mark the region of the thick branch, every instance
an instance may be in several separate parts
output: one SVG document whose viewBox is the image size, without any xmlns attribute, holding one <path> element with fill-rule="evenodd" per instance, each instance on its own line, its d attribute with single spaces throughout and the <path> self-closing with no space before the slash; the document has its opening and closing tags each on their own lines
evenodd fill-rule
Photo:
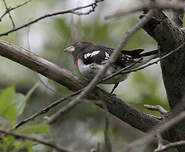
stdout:
<svg viewBox="0 0 185 152">
<path fill-rule="evenodd" d="M 30 52 L 24 50 L 24 49 L 0 40 L 0 55 L 5 57 L 27 67 L 32 70 L 37 72 L 63 85 L 69 89 L 73 91 L 75 91 L 85 87 L 87 85 L 87 81 L 81 79 L 77 76 L 71 72 L 60 67 L 44 59 L 37 56 Z M 133 107 L 127 104 L 121 100 L 115 97 L 110 95 L 101 89 L 97 87 L 94 90 L 87 98 L 95 100 L 101 100 L 106 102 L 107 103 L 107 107 L 110 112 L 111 113 L 120 119 L 126 122 L 132 126 L 140 130 L 145 132 L 149 130 L 159 123 L 160 121 L 148 115 L 147 115 Z M 95 103 L 99 106 L 102 107 L 102 103 Z"/>
</svg>

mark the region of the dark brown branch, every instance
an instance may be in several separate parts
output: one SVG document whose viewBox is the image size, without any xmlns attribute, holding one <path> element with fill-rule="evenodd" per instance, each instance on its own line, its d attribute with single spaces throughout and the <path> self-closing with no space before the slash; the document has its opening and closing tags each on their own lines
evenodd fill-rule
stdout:
<svg viewBox="0 0 185 152">
<path fill-rule="evenodd" d="M 27 67 L 33 70 L 34 71 L 38 72 L 43 75 L 69 88 L 70 90 L 75 91 L 80 89 L 84 87 L 87 83 L 86 81 L 81 79 L 76 75 L 75 75 L 71 72 L 62 68 L 61 68 L 55 64 L 52 63 L 44 59 L 43 59 L 36 55 L 31 52 L 27 51 L 22 48 L 16 46 L 12 44 L 10 44 L 4 41 L 0 40 L 0 55 L 1 55 L 10 59 Z"/>
<path fill-rule="evenodd" d="M 60 152 L 69 152 L 69 151 L 61 147 L 62 146 L 59 147 L 53 144 L 39 139 L 32 137 L 27 136 L 20 134 L 15 133 L 1 129 L 0 128 L 0 133 L 3 134 L 15 137 L 16 138 L 22 140 L 27 140 L 35 142 L 49 147 L 54 149 Z"/>
<path fill-rule="evenodd" d="M 76 11 L 86 8 L 93 7 L 91 8 L 93 9 L 89 10 L 90 11 L 86 14 L 83 15 L 87 15 L 88 15 L 89 12 L 90 13 L 94 12 L 95 8 L 93 8 L 97 6 L 97 3 L 101 2 L 103 0 L 95 0 L 95 2 L 88 5 L 78 7 L 64 11 L 61 11 L 57 12 L 44 15 L 40 17 L 25 24 L 21 26 L 10 30 L 6 32 L 0 34 L 0 38 L 2 36 L 8 35 L 10 33 L 17 31 L 33 24 L 41 20 L 51 17 L 60 15 L 72 13 L 72 14 L 81 15 L 82 15 L 84 14 L 83 13 L 78 14 Z"/>
</svg>

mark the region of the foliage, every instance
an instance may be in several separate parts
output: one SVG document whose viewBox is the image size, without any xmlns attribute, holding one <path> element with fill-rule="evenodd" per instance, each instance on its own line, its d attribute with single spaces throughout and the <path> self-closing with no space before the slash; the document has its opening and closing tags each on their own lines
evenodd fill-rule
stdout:
<svg viewBox="0 0 185 152">
<path fill-rule="evenodd" d="M 7 130 L 11 130 L 17 133 L 24 135 L 35 136 L 38 138 L 42 139 L 47 135 L 48 137 L 49 133 L 49 130 L 47 125 L 43 124 L 29 124 L 17 129 L 13 129 L 15 125 L 18 121 L 19 116 L 21 115 L 24 108 L 31 95 L 38 85 L 37 84 L 32 87 L 29 92 L 25 95 L 18 93 L 16 93 L 14 88 L 15 87 L 11 86 L 1 91 L 0 96 L 0 116 L 1 120 L 0 129 Z M 2 152 L 22 152 L 20 151 L 34 152 L 33 148 L 37 143 L 30 141 L 17 140 L 15 137 L 6 135 L 1 133 L 0 150 Z M 45 149 L 39 149 L 43 151 L 47 149 L 43 148 Z"/>
</svg>

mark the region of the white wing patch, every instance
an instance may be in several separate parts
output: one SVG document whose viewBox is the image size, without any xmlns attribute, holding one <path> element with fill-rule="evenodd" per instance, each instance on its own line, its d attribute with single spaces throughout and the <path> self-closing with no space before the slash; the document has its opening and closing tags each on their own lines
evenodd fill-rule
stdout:
<svg viewBox="0 0 185 152">
<path fill-rule="evenodd" d="M 111 57 L 110 56 L 106 51 L 105 53 L 105 60 L 107 60 Z"/>
<path fill-rule="evenodd" d="M 84 58 L 87 59 L 89 57 L 91 57 L 96 55 L 101 51 L 97 50 L 99 51 L 94 51 L 91 53 L 84 54 Z"/>
</svg>

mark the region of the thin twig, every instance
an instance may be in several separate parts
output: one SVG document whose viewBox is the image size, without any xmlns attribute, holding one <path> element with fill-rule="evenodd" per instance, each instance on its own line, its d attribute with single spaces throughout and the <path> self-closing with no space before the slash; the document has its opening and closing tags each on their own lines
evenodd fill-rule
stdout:
<svg viewBox="0 0 185 152">
<path fill-rule="evenodd" d="M 183 21 L 184 13 L 185 5 L 184 8 L 178 10 L 174 10 L 173 13 L 172 22 L 173 20 L 178 27 L 183 27 Z M 185 2 L 185 0 L 179 0 L 176 2 Z"/>
<path fill-rule="evenodd" d="M 26 27 L 31 25 L 37 22 L 46 18 L 47 18 L 59 15 L 71 13 L 77 15 L 79 14 L 76 12 L 76 11 L 86 8 L 97 6 L 97 3 L 102 2 L 102 0 L 96 0 L 95 2 L 87 5 L 78 7 L 64 11 L 55 12 L 55 13 L 46 14 L 42 16 L 27 23 L 23 25 L 16 28 L 10 30 L 6 32 L 0 34 L 0 36 L 4 36 L 9 34 L 10 33 L 14 32 Z M 90 11 L 89 13 L 93 12 L 94 11 Z M 93 10 L 96 8 L 92 9 Z M 85 13 L 84 15 L 86 15 Z"/>
<path fill-rule="evenodd" d="M 20 134 L 15 133 L 1 129 L 0 128 L 0 133 L 7 135 L 13 136 L 14 137 L 18 139 L 25 140 L 27 140 L 35 142 L 49 147 L 61 152 L 69 152 L 69 150 L 65 150 L 67 149 L 61 147 L 60 145 L 60 147 L 49 142 L 44 141 L 36 138 L 27 136 Z"/>
<path fill-rule="evenodd" d="M 141 57 L 140 59 L 131 64 L 127 66 L 112 74 L 102 79 L 101 82 L 107 81 L 108 80 L 112 78 L 126 70 L 132 67 L 138 63 L 143 59 Z"/>
<path fill-rule="evenodd" d="M 153 106 L 154 105 L 149 105 L 145 104 L 144 107 L 150 110 L 157 111 L 159 111 L 162 115 L 166 115 L 167 113 L 167 112 L 164 108 L 159 105 Z"/>
<path fill-rule="evenodd" d="M 10 8 L 10 12 L 11 11 L 18 8 L 23 6 L 32 1 L 33 0 L 30 0 L 26 1 L 14 7 Z"/>
<path fill-rule="evenodd" d="M 102 105 L 104 109 L 105 118 L 105 122 L 104 135 L 105 147 L 105 151 L 108 152 L 112 152 L 112 147 L 111 142 L 109 136 L 109 121 L 110 123 L 109 118 L 109 114 L 107 106 L 105 101 L 102 101 Z"/>
<path fill-rule="evenodd" d="M 91 9 L 86 12 L 82 13 L 83 12 L 77 12 L 73 11 L 73 14 L 81 16 L 84 15 L 88 15 L 92 13 L 93 11 L 94 13 L 98 3 L 103 1 L 105 0 L 94 0 L 96 1 L 92 4 Z"/>
<path fill-rule="evenodd" d="M 13 29 L 15 28 L 15 24 L 12 17 L 8 7 L 5 0 L 3 0 L 4 5 L 6 9 L 6 13 L 7 12 L 12 23 Z"/>
<path fill-rule="evenodd" d="M 137 147 L 137 148 L 142 145 L 149 143 L 154 137 L 156 133 L 156 130 L 159 131 L 160 134 L 164 132 L 164 131 L 168 129 L 172 126 L 176 124 L 180 121 L 185 118 L 185 113 L 184 111 L 180 113 L 174 117 L 160 124 L 145 135 L 141 138 L 140 138 L 134 142 L 125 147 L 126 148 L 122 151 L 125 152 L 131 152 L 131 150 L 132 150 Z"/>
<path fill-rule="evenodd" d="M 27 122 L 32 121 L 37 117 L 45 113 L 46 113 L 52 108 L 56 106 L 66 100 L 80 93 L 82 90 L 78 90 L 80 91 L 77 91 L 71 94 L 61 98 L 53 103 L 48 105 L 48 106 L 45 107 L 40 111 L 36 113 L 35 113 L 29 117 L 16 124 L 16 125 L 14 129 L 16 129 L 25 124 L 25 123 L 29 123 Z"/>
<path fill-rule="evenodd" d="M 156 150 L 153 151 L 156 152 L 157 149 L 161 149 L 163 145 L 162 141 L 162 137 L 159 131 L 157 129 L 156 134 L 157 139 L 158 143 L 158 146 Z"/>
<path fill-rule="evenodd" d="M 159 148 L 155 149 L 155 151 L 153 152 L 162 152 L 167 150 L 171 148 L 176 148 L 174 147 L 185 145 L 185 140 L 181 140 L 181 141 L 174 142 L 166 145 L 163 145 Z"/>
<path fill-rule="evenodd" d="M 151 10 L 148 14 L 141 19 L 126 35 L 124 39 L 121 43 L 120 45 L 114 52 L 111 56 L 108 63 L 107 62 L 101 70 L 99 70 L 99 71 L 95 77 L 89 84 L 87 87 L 85 87 L 83 91 L 72 101 L 67 105 L 58 111 L 58 112 L 51 116 L 47 118 L 47 123 L 51 123 L 55 121 L 56 119 L 62 115 L 63 115 L 73 109 L 76 105 L 80 103 L 82 98 L 86 96 L 90 91 L 94 89 L 96 85 L 100 80 L 100 79 L 104 74 L 111 64 L 116 60 L 120 53 L 123 48 L 127 43 L 130 38 L 136 33 L 136 31 L 143 27 L 147 21 L 151 18 L 153 14 L 153 10 Z"/>
<path fill-rule="evenodd" d="M 0 22 L 1 22 L 3 17 L 7 14 L 9 13 L 7 12 L 10 12 L 14 10 L 27 4 L 27 3 L 32 1 L 33 0 L 29 0 L 27 1 L 22 3 L 14 7 L 10 7 L 7 9 L 6 10 L 0 17 Z"/>
<path fill-rule="evenodd" d="M 157 130 L 156 135 L 158 142 L 158 147 L 153 151 L 156 152 L 162 152 L 167 150 L 171 148 L 183 145 L 185 145 L 185 140 L 178 141 L 168 144 L 164 145 L 162 141 L 163 140 L 161 135 L 160 130 Z"/>
<path fill-rule="evenodd" d="M 146 10 L 155 9 L 159 9 L 163 10 L 161 9 L 170 10 L 168 9 L 175 10 L 180 10 L 184 9 L 184 7 L 185 3 L 183 2 L 172 2 L 164 1 L 166 2 L 162 1 L 155 1 L 155 3 L 148 2 L 148 4 L 145 4 L 139 7 L 134 8 L 127 11 L 123 11 L 114 13 L 115 14 L 108 15 L 103 18 L 107 19 L 118 18 L 128 15 L 141 11 Z"/>
</svg>

